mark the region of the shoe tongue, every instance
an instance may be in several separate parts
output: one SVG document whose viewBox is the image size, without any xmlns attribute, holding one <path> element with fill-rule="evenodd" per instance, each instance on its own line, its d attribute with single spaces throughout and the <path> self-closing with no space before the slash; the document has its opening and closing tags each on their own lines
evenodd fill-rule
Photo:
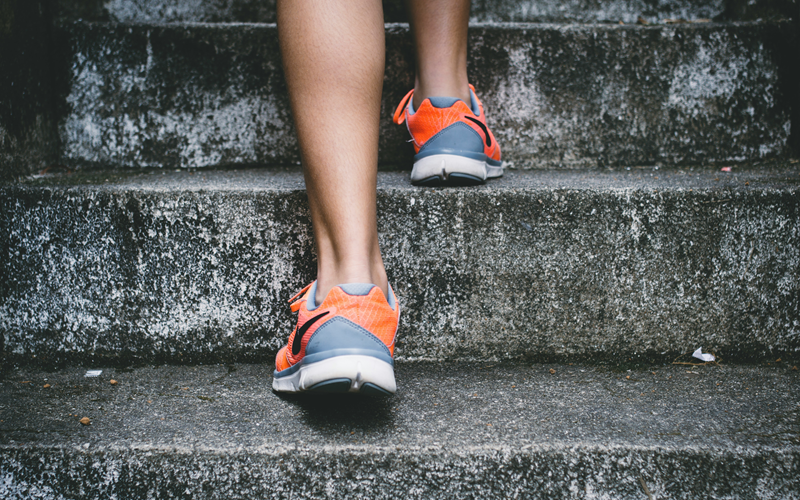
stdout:
<svg viewBox="0 0 800 500">
<path fill-rule="evenodd" d="M 428 99 L 433 107 L 438 108 L 448 108 L 454 105 L 456 102 L 460 101 L 464 102 L 461 99 L 452 97 L 429 97 Z"/>
</svg>

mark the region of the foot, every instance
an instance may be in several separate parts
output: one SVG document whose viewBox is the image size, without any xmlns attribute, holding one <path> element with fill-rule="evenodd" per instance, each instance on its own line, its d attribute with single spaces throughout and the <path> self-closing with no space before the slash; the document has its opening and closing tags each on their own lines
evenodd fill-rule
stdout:
<svg viewBox="0 0 800 500">
<path fill-rule="evenodd" d="M 399 317 L 399 306 L 390 286 L 387 300 L 380 288 L 371 284 L 346 284 L 335 286 L 319 305 L 315 302 L 316 286 L 316 281 L 303 289 L 290 301 L 292 310 L 299 313 L 297 326 L 290 335 L 287 345 L 278 352 L 273 380 L 273 390 L 282 392 L 358 393 L 376 395 L 390 395 L 396 391 L 393 367 L 393 352 Z"/>
<path fill-rule="evenodd" d="M 412 184 L 429 186 L 436 185 L 468 185 L 483 184 L 487 178 L 503 176 L 503 167 L 500 148 L 491 132 L 486 125 L 483 107 L 474 92 L 474 88 L 470 85 L 471 101 L 469 105 L 461 99 L 450 97 L 431 97 L 424 99 L 418 109 L 413 108 L 413 90 L 406 95 L 394 114 L 394 121 L 398 124 L 406 123 L 413 140 L 416 154 L 411 175 Z"/>
</svg>

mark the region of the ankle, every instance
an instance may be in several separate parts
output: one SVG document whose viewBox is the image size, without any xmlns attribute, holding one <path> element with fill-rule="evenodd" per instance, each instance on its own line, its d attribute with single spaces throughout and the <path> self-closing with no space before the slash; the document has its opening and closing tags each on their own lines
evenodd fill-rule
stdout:
<svg viewBox="0 0 800 500">
<path fill-rule="evenodd" d="M 426 98 L 433 97 L 452 97 L 462 99 L 469 107 L 471 102 L 470 90 L 468 84 L 461 85 L 455 82 L 451 82 L 434 85 L 425 86 L 419 83 L 415 87 L 413 98 L 413 105 L 415 109 L 419 107 Z"/>
<path fill-rule="evenodd" d="M 369 283 L 378 286 L 388 301 L 388 280 L 384 269 L 381 262 L 380 268 L 374 269 L 367 269 L 354 271 L 330 272 L 318 272 L 317 286 L 315 298 L 317 305 L 322 303 L 332 288 L 338 285 L 353 283 Z"/>
</svg>

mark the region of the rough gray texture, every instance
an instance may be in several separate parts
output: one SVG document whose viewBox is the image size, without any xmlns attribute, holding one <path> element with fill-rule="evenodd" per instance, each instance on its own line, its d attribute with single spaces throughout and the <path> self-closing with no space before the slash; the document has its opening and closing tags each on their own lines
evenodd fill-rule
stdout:
<svg viewBox="0 0 800 500">
<path fill-rule="evenodd" d="M 438 190 L 411 188 L 404 173 L 380 172 L 378 194 L 379 234 L 389 276 L 403 306 L 397 351 L 399 359 L 497 359 L 520 358 L 609 361 L 630 357 L 661 360 L 704 346 L 727 359 L 755 360 L 799 352 L 800 343 L 800 170 L 793 168 L 732 173 L 653 170 L 513 172 L 483 187 Z M 0 327 L 8 360 L 27 363 L 93 359 L 195 361 L 251 360 L 276 353 L 294 325 L 286 300 L 314 277 L 315 263 L 305 194 L 299 171 L 251 171 L 139 174 L 108 182 L 74 175 L 0 187 L 0 268 Z"/>
<path fill-rule="evenodd" d="M 794 18 L 798 12 L 796 0 L 558 0 L 473 0 L 472 5 L 471 22 L 616 22 L 635 23 L 640 16 L 651 22 L 667 19 L 699 19 L 722 18 L 731 20 L 773 19 L 779 17 Z M 86 20 L 143 23 L 164 22 L 244 22 L 271 23 L 276 21 L 275 0 L 59 0 L 60 17 L 65 20 Z M 406 22 L 407 18 L 402 0 L 383 0 L 385 22 Z"/>
<path fill-rule="evenodd" d="M 63 55 L 72 59 L 71 89 L 66 101 L 70 111 L 61 124 L 63 160 L 67 165 L 166 166 L 201 167 L 216 165 L 294 162 L 298 156 L 274 27 L 247 25 L 216 27 L 211 25 L 172 27 L 83 25 L 73 25 L 68 37 L 74 52 Z"/>
<path fill-rule="evenodd" d="M 797 61 L 792 47 L 798 31 L 791 22 L 758 24 L 657 26 L 484 25 L 471 28 L 469 72 L 488 111 L 488 121 L 503 149 L 504 158 L 523 168 L 732 162 L 789 156 L 793 96 L 790 74 Z M 176 167 L 294 163 L 299 160 L 282 71 L 274 25 L 108 25 L 79 23 L 64 27 L 65 58 L 71 60 L 70 91 L 64 98 L 68 111 L 60 126 L 64 163 L 71 166 Z M 405 26 L 387 26 L 387 58 L 381 125 L 381 161 L 409 166 L 411 151 L 405 128 L 391 123 L 391 113 L 412 84 L 413 72 L 411 43 Z"/>
<path fill-rule="evenodd" d="M 669 366 L 619 373 L 579 366 L 561 366 L 523 365 L 500 366 L 437 364 L 400 364 L 397 370 L 398 394 L 390 400 L 280 397 L 271 392 L 271 365 L 142 368 L 123 372 L 107 368 L 99 379 L 84 379 L 81 368 L 48 373 L 23 371 L 11 373 L 0 385 L 0 496 L 6 499 L 55 498 L 426 498 L 644 499 L 640 476 L 656 499 L 797 499 L 800 495 L 800 376 L 783 363 L 770 367 Z M 80 426 L 78 418 L 89 416 L 92 425 Z"/>
<path fill-rule="evenodd" d="M 58 133 L 54 99 L 55 93 L 49 48 L 50 38 L 48 2 L 41 0 L 0 0 L 0 180 L 28 174 L 46 167 L 57 160 L 58 150 Z"/>
</svg>

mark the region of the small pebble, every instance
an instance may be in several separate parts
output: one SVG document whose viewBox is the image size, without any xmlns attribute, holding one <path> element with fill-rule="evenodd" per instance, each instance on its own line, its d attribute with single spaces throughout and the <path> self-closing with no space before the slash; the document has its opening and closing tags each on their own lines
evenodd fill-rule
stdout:
<svg viewBox="0 0 800 500">
<path fill-rule="evenodd" d="M 551 368 L 549 371 L 550 374 L 555 374 L 556 372 L 556 370 Z"/>
<path fill-rule="evenodd" d="M 628 379 L 630 379 L 630 375 L 629 375 L 625 377 L 627 378 L 626 379 L 630 380 Z"/>
<path fill-rule="evenodd" d="M 116 385 L 119 383 L 116 380 L 112 379 L 111 381 L 110 379 L 110 384 L 112 385 Z"/>
<path fill-rule="evenodd" d="M 52 386 L 49 384 L 44 384 L 43 388 L 49 388 Z"/>
<path fill-rule="evenodd" d="M 80 423 L 83 425 L 90 425 L 91 423 L 90 419 L 88 417 L 84 417 L 80 419 Z"/>
</svg>

